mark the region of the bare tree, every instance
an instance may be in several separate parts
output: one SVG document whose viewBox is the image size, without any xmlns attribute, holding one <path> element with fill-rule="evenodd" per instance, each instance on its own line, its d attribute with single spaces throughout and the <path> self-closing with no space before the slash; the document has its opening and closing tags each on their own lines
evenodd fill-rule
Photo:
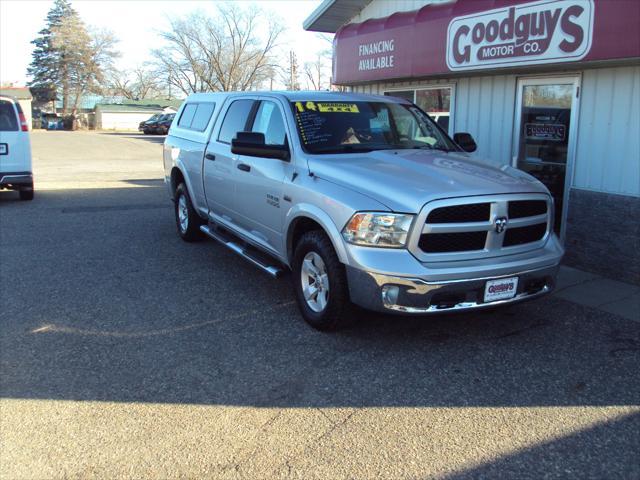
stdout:
<svg viewBox="0 0 640 480">
<path fill-rule="evenodd" d="M 218 14 L 215 18 L 208 17 L 200 11 L 185 18 L 171 21 L 169 30 L 160 34 L 166 43 L 165 47 L 152 51 L 159 74 L 171 84 L 186 94 L 204 91 L 231 91 L 255 89 L 262 85 L 273 77 L 273 70 L 277 67 L 274 57 L 278 39 L 283 31 L 283 27 L 280 22 L 267 16 L 260 10 L 255 7 L 244 9 L 232 4 L 218 4 Z"/>
<path fill-rule="evenodd" d="M 304 67 L 304 73 L 307 83 L 307 88 L 311 90 L 325 90 L 329 88 L 330 84 L 330 75 L 327 75 L 326 62 L 322 54 L 320 52 L 317 56 L 315 61 L 311 62 L 305 62 Z"/>
<path fill-rule="evenodd" d="M 114 35 L 111 31 L 103 29 L 93 29 L 90 34 L 83 22 L 78 15 L 71 15 L 62 19 L 60 23 L 52 28 L 52 46 L 59 51 L 61 60 L 59 68 L 61 72 L 64 109 L 66 114 L 69 99 L 73 98 L 72 115 L 76 114 L 83 96 L 87 93 L 101 93 L 105 85 L 107 73 L 113 68 L 113 60 L 120 55 L 115 49 L 117 41 Z"/>
<path fill-rule="evenodd" d="M 155 72 L 143 65 L 141 65 L 130 71 L 114 71 L 110 80 L 110 94 L 117 96 L 121 96 L 130 100 L 139 100 L 161 96 L 165 96 L 164 90 Z"/>
<path fill-rule="evenodd" d="M 324 42 L 324 47 L 317 52 L 315 61 L 305 62 L 303 69 L 304 76 L 307 88 L 311 90 L 327 90 L 331 88 L 331 81 L 332 49 L 333 41 L 332 36 L 323 33 L 319 33 L 315 36 Z"/>
</svg>

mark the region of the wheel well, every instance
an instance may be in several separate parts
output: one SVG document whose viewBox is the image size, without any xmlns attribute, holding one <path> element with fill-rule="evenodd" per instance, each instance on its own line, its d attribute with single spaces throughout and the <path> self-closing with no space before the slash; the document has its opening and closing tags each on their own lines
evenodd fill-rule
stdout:
<svg viewBox="0 0 640 480">
<path fill-rule="evenodd" d="M 287 244 L 287 250 L 288 258 L 291 262 L 295 246 L 301 237 L 306 233 L 310 231 L 319 230 L 324 232 L 324 228 L 319 223 L 312 219 L 307 217 L 298 217 L 293 222 L 289 229 Z"/>
<path fill-rule="evenodd" d="M 177 188 L 180 183 L 184 183 L 184 177 L 182 173 L 179 168 L 175 167 L 174 167 L 171 172 L 171 191 L 173 196 L 175 196 L 175 192 Z"/>
</svg>

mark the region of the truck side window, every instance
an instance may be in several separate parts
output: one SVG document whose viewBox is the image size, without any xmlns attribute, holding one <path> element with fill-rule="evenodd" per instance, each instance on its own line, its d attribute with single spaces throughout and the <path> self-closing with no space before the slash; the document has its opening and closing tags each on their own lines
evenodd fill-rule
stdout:
<svg viewBox="0 0 640 480">
<path fill-rule="evenodd" d="M 285 145 L 286 132 L 281 112 L 274 102 L 268 101 L 262 101 L 257 111 L 253 126 L 252 131 L 265 134 L 265 143 L 271 145 Z"/>
<path fill-rule="evenodd" d="M 193 119 L 197 108 L 197 104 L 187 104 L 184 108 L 179 120 L 178 126 L 184 128 L 190 128 Z"/>
<path fill-rule="evenodd" d="M 232 139 L 236 136 L 237 132 L 245 131 L 248 118 L 255 100 L 235 100 L 230 106 L 227 111 L 222 124 L 218 138 L 219 142 L 230 144 Z"/>
<path fill-rule="evenodd" d="M 199 131 L 204 131 L 206 128 L 212 115 L 215 105 L 214 103 L 199 103 L 197 109 L 190 126 L 191 129 Z"/>
</svg>

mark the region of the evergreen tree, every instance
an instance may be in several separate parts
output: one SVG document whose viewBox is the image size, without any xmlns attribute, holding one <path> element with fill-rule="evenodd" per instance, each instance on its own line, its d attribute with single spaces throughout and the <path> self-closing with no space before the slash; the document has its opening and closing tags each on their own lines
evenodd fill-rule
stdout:
<svg viewBox="0 0 640 480">
<path fill-rule="evenodd" d="M 46 16 L 46 27 L 39 32 L 39 36 L 31 42 L 35 47 L 32 55 L 33 59 L 27 73 L 32 79 L 28 85 L 43 90 L 62 90 L 65 113 L 68 107 L 68 100 L 69 80 L 68 75 L 64 70 L 62 52 L 55 46 L 54 31 L 61 26 L 65 18 L 77 16 L 77 12 L 71 7 L 69 0 L 55 0 L 53 6 Z"/>
<path fill-rule="evenodd" d="M 47 17 L 47 27 L 38 33 L 41 35 L 32 42 L 35 46 L 32 62 L 27 73 L 34 79 L 28 84 L 33 87 L 55 89 L 62 98 L 63 113 L 67 114 L 72 105 L 72 114 L 76 114 L 83 95 L 90 92 L 99 92 L 105 80 L 105 70 L 111 67 L 113 60 L 119 54 L 113 50 L 116 40 L 112 33 L 106 30 L 95 30 L 90 35 L 85 24 L 68 0 L 56 0 Z"/>
</svg>

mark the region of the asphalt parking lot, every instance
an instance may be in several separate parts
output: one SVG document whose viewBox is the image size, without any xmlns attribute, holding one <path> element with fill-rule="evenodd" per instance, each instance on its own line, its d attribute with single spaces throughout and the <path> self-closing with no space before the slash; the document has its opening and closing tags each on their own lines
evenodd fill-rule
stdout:
<svg viewBox="0 0 640 480">
<path fill-rule="evenodd" d="M 34 202 L 20 202 L 14 192 L 0 192 L 0 428 L 0 478 L 36 478 L 346 478 L 639 478 L 640 470 L 640 322 L 574 303 L 555 296 L 492 313 L 410 319 L 363 313 L 354 327 L 332 335 L 313 331 L 300 319 L 287 278 L 275 281 L 216 243 L 185 244 L 176 235 L 171 205 L 161 180 L 161 137 L 115 134 L 35 131 L 32 136 L 37 193 Z"/>
</svg>

